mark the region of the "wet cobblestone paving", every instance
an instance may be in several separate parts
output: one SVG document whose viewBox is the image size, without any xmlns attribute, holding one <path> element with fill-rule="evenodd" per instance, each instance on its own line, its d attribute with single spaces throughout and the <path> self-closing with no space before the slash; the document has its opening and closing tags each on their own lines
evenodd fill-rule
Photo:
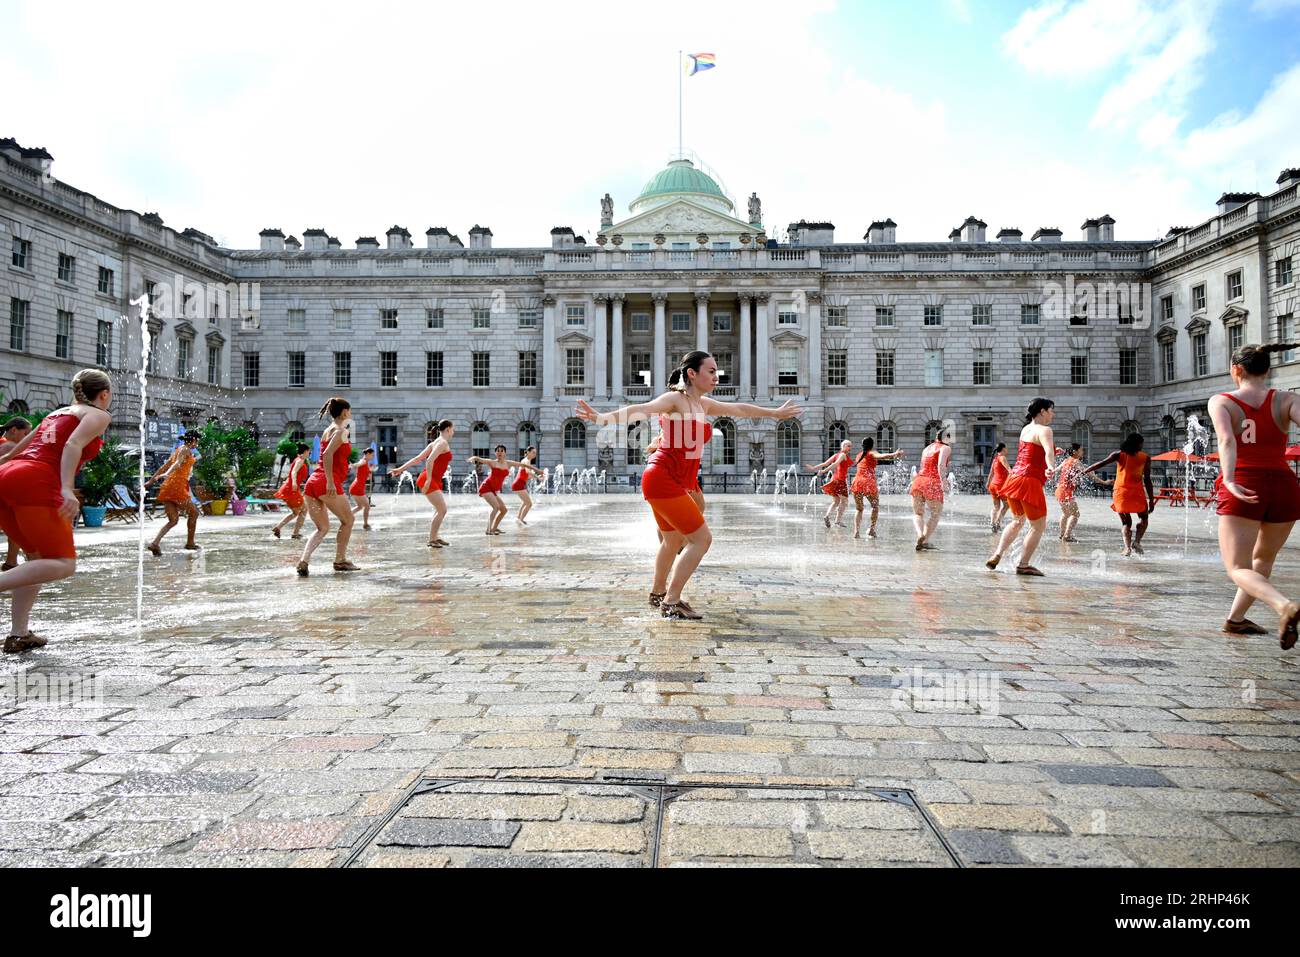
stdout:
<svg viewBox="0 0 1300 957">
<path fill-rule="evenodd" d="M 1049 577 L 1029 580 L 981 566 L 991 544 L 983 498 L 957 496 L 929 554 L 913 551 L 909 502 L 885 500 L 879 540 L 852 540 L 851 529 L 822 527 L 823 497 L 717 496 L 708 505 L 715 544 L 687 595 L 706 620 L 668 623 L 647 605 L 654 525 L 636 496 L 542 498 L 523 529 L 507 518 L 502 537 L 484 536 L 485 507 L 454 495 L 441 551 L 425 548 L 428 512 L 422 501 L 380 499 L 369 532 L 357 530 L 352 556 L 363 572 L 335 576 L 327 540 L 307 580 L 295 577 L 296 543 L 269 538 L 270 517 L 204 520 L 197 557 L 172 549 L 146 563 L 146 622 L 136 633 L 136 543 L 129 529 L 80 535 L 80 574 L 43 594 L 32 627 L 51 639 L 47 649 L 0 661 L 0 865 L 338 866 L 365 843 L 354 866 L 609 865 L 682 865 L 915 865 L 962 866 L 1300 865 L 1300 657 L 1279 650 L 1275 635 L 1233 639 L 1218 633 L 1231 597 L 1206 512 L 1158 509 L 1143 558 L 1122 559 L 1116 522 L 1101 500 L 1084 501 L 1078 545 L 1046 540 L 1036 562 Z M 482 780 L 415 797 L 376 835 L 372 832 L 421 777 Z M 662 823 L 646 786 L 712 785 L 667 800 Z M 1300 593 L 1296 549 L 1285 550 L 1276 575 L 1284 590 Z M 867 789 L 908 790 L 921 808 L 884 800 Z M 1251 616 L 1272 632 L 1276 616 L 1260 605 Z"/>
</svg>

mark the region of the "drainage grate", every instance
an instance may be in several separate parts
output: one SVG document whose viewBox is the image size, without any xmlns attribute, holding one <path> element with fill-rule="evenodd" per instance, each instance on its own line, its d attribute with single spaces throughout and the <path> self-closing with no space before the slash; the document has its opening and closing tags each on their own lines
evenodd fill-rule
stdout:
<svg viewBox="0 0 1300 957">
<path fill-rule="evenodd" d="M 594 782 L 542 778 L 482 779 L 430 777 L 416 781 L 339 864 L 344 867 L 444 867 L 642 867 L 742 865 L 793 866 L 964 866 L 911 791 L 896 789 L 827 789 L 780 785 L 678 784 L 637 780 Z"/>
</svg>

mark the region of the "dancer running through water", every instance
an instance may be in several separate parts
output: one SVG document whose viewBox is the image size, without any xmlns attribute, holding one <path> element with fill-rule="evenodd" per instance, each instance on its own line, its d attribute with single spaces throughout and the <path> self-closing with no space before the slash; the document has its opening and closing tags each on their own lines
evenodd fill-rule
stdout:
<svg viewBox="0 0 1300 957">
<path fill-rule="evenodd" d="M 299 576 L 309 576 L 309 564 L 313 553 L 328 533 L 330 526 L 329 516 L 331 512 L 340 520 L 336 540 L 336 554 L 333 565 L 334 571 L 351 572 L 360 569 L 347 558 L 347 548 L 355 518 L 343 493 L 348 471 L 351 446 L 349 439 L 351 408 L 347 399 L 333 396 L 324 403 L 317 416 L 322 419 L 327 415 L 332 419 L 322 435 L 320 460 L 310 475 L 303 491 L 308 511 L 316 529 L 306 542 L 297 570 Z"/>
<path fill-rule="evenodd" d="M 435 425 L 436 437 L 416 456 L 401 466 L 393 470 L 391 474 L 398 477 L 421 462 L 426 463 L 415 483 L 434 509 L 434 516 L 431 522 L 427 546 L 437 548 L 445 547 L 451 544 L 440 537 L 440 527 L 447 511 L 443 490 L 443 482 L 446 471 L 452 459 L 450 441 L 455 431 L 453 423 L 445 418 Z"/>
<path fill-rule="evenodd" d="M 517 521 L 522 525 L 527 525 L 526 516 L 533 506 L 533 502 L 527 488 L 530 476 L 540 474 L 535 470 L 520 468 L 510 488 L 520 499 L 521 504 L 516 516 Z M 529 446 L 522 457 L 521 461 L 530 466 L 536 459 L 538 450 L 533 446 Z"/>
<path fill-rule="evenodd" d="M 621 429 L 649 415 L 667 415 L 669 428 L 660 435 L 658 447 L 647 464 L 641 480 L 642 493 L 653 512 L 662 535 L 656 558 L 650 605 L 659 607 L 664 618 L 698 620 L 703 617 L 682 599 L 682 593 L 711 544 L 712 534 L 697 502 L 689 495 L 695 470 L 689 462 L 703 454 L 704 416 L 789 419 L 800 415 L 802 410 L 790 400 L 775 410 L 750 404 L 714 401 L 709 395 L 718 385 L 717 365 L 712 356 L 700 350 L 687 354 L 668 379 L 669 390 L 649 402 L 630 405 L 608 412 L 598 412 L 585 401 L 577 402 L 576 416 L 599 426 L 614 424 Z"/>
<path fill-rule="evenodd" d="M 20 416 L 16 416 L 7 422 L 0 433 L 0 454 L 2 454 L 6 446 L 19 444 L 31 431 L 31 425 L 28 420 Z M 0 571 L 5 571 L 17 567 L 20 550 L 17 543 L 13 538 L 9 538 L 7 544 L 7 553 Z"/>
<path fill-rule="evenodd" d="M 1108 481 L 1089 474 L 1082 466 L 1083 450 L 1081 443 L 1072 443 L 1058 470 L 1055 495 L 1062 512 L 1058 539 L 1063 542 L 1074 543 L 1078 541 L 1072 534 L 1079 520 L 1080 512 L 1075 496 L 1078 487 L 1085 478 L 1102 485 L 1113 484 Z"/>
<path fill-rule="evenodd" d="M 853 496 L 856 508 L 853 538 L 860 538 L 860 529 L 864 508 L 864 498 L 871 504 L 871 510 L 868 537 L 875 538 L 879 511 L 879 496 L 876 472 L 876 467 L 880 461 L 901 459 L 905 453 L 902 449 L 889 453 L 879 453 L 874 450 L 874 438 L 868 437 L 863 439 L 861 451 L 855 462 L 856 470 L 849 490 Z"/>
<path fill-rule="evenodd" d="M 502 534 L 499 528 L 500 522 L 508 510 L 501 498 L 500 492 L 510 468 L 519 468 L 521 472 L 541 475 L 540 471 L 533 468 L 528 463 L 505 459 L 506 446 L 499 444 L 494 447 L 495 458 L 490 459 L 476 456 L 472 456 L 467 460 L 474 465 L 490 465 L 490 476 L 480 485 L 478 493 L 491 508 L 488 525 L 485 534 L 492 535 Z"/>
<path fill-rule="evenodd" d="M 187 518 L 187 539 L 184 548 L 193 551 L 200 550 L 195 541 L 195 535 L 199 512 L 190 487 L 191 472 L 198 457 L 196 453 L 199 437 L 198 431 L 190 430 L 184 434 L 182 442 L 172 453 L 163 465 L 144 484 L 145 490 L 162 476 L 166 475 L 155 501 L 164 506 L 167 519 L 147 548 L 155 556 L 162 556 L 161 541 L 178 523 L 180 512 L 185 511 Z"/>
<path fill-rule="evenodd" d="M 1006 444 L 999 442 L 995 448 L 986 486 L 992 497 L 992 504 L 990 516 L 990 531 L 995 534 L 1001 531 L 1001 522 L 1008 509 L 1008 503 L 1001 490 L 1009 474 L 1009 466 L 1006 455 Z"/>
<path fill-rule="evenodd" d="M 942 428 L 936 438 L 922 453 L 920 468 L 911 485 L 910 492 L 913 500 L 914 524 L 917 535 L 915 551 L 932 550 L 936 547 L 930 544 L 930 539 L 937 528 L 943 510 L 944 500 L 944 483 L 941 476 L 946 473 L 951 454 L 951 446 L 944 440 L 946 431 Z M 925 514 L 928 508 L 929 512 L 928 521 Z"/>
<path fill-rule="evenodd" d="M 291 539 L 301 539 L 301 530 L 307 514 L 301 487 L 309 469 L 308 453 L 311 447 L 301 441 L 297 445 L 297 453 L 290 467 L 286 478 L 275 494 L 275 498 L 283 500 L 289 512 L 272 528 L 272 535 L 278 539 L 284 526 L 296 519 Z"/>
<path fill-rule="evenodd" d="M 358 465 L 355 479 L 349 488 L 349 492 L 353 498 L 355 503 L 352 509 L 354 514 L 359 511 L 363 511 L 363 530 L 370 530 L 369 519 L 371 504 L 369 484 L 372 473 L 375 455 L 373 449 L 367 448 L 364 453 Z"/>
<path fill-rule="evenodd" d="M 831 515 L 835 513 L 835 524 L 844 527 L 843 518 L 847 505 L 849 491 L 847 477 L 852 461 L 851 453 L 852 443 L 847 439 L 840 443 L 839 450 L 824 462 L 816 466 L 808 466 L 809 470 L 818 473 L 829 468 L 834 469 L 831 479 L 821 487 L 822 492 L 830 496 L 832 500 L 823 517 L 825 528 L 831 528 Z"/>
<path fill-rule="evenodd" d="M 1128 557 L 1134 552 L 1144 554 L 1141 543 L 1149 524 L 1149 514 L 1154 506 L 1155 496 L 1150 471 L 1150 456 L 1143 451 L 1144 439 L 1140 434 L 1130 433 L 1121 444 L 1121 449 L 1083 470 L 1086 475 L 1114 463 L 1118 463 L 1117 476 L 1113 483 L 1113 501 L 1111 507 L 1120 517 L 1124 544 L 1123 556 Z M 1139 518 L 1136 532 L 1132 525 L 1132 517 L 1135 513 Z"/>
<path fill-rule="evenodd" d="M 1243 346 L 1232 355 L 1230 371 L 1238 389 L 1211 397 L 1208 408 L 1217 436 L 1222 481 L 1218 493 L 1219 545 L 1224 565 L 1237 591 L 1223 631 L 1230 634 L 1264 634 L 1264 629 L 1244 617 L 1255 600 L 1263 601 L 1279 615 L 1279 643 L 1284 650 L 1295 646 L 1300 615 L 1300 602 L 1288 599 L 1270 581 L 1274 562 L 1300 515 L 1300 482 L 1287 464 L 1285 454 L 1288 433 L 1292 425 L 1300 425 L 1300 394 L 1268 388 L 1271 353 L 1300 348 L 1294 343 Z"/>
<path fill-rule="evenodd" d="M 986 561 L 986 568 L 996 569 L 1002 557 L 1014 542 L 1028 519 L 1030 525 L 1016 573 L 1020 575 L 1043 576 L 1042 572 L 1030 563 L 1046 527 L 1047 506 L 1044 491 L 1045 479 L 1054 472 L 1055 448 L 1051 423 L 1054 417 L 1054 401 L 1039 396 L 1030 404 L 1020 436 L 1016 463 L 1001 488 L 1014 518 L 1001 534 L 995 553 Z"/>
<path fill-rule="evenodd" d="M 2 651 L 15 654 L 44 646 L 48 641 L 30 632 L 29 616 L 42 585 L 70 577 L 76 572 L 76 553 L 72 524 L 81 507 L 75 491 L 75 476 L 84 463 L 95 457 L 104 443 L 101 438 L 110 423 L 111 382 L 108 376 L 95 368 L 80 371 L 72 380 L 73 404 L 51 412 L 22 441 L 0 448 L 0 526 L 11 541 L 16 541 L 27 559 L 21 566 L 0 573 L 0 592 L 11 592 L 11 628 Z"/>
</svg>

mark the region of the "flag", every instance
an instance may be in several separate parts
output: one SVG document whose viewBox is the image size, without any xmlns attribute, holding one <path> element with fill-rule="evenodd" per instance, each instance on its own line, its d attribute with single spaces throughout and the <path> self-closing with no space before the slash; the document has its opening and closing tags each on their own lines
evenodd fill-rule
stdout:
<svg viewBox="0 0 1300 957">
<path fill-rule="evenodd" d="M 693 75 L 699 72 L 716 67 L 715 58 L 715 54 L 711 53 L 687 54 L 692 62 L 688 75 Z"/>
</svg>

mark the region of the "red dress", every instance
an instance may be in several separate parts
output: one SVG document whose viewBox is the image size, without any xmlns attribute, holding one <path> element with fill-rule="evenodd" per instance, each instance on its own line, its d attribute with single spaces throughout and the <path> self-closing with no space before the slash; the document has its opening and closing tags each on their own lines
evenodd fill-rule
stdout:
<svg viewBox="0 0 1300 957">
<path fill-rule="evenodd" d="M 1118 513 L 1142 514 L 1149 511 L 1150 505 L 1145 491 L 1143 478 L 1148 457 L 1146 453 L 1142 452 L 1130 455 L 1121 451 L 1118 462 L 1118 469 L 1112 495 L 1112 510 Z"/>
<path fill-rule="evenodd" d="M 697 490 L 699 486 L 698 476 L 703 452 L 712 437 L 713 431 L 711 425 L 692 416 L 684 417 L 674 415 L 660 417 L 661 430 L 658 449 L 652 454 L 642 475 L 641 487 L 644 499 L 671 499 L 686 495 L 689 490 Z"/>
<path fill-rule="evenodd" d="M 944 490 L 943 481 L 939 474 L 939 459 L 945 444 L 935 441 L 922 454 L 920 468 L 910 487 L 910 494 L 928 500 L 942 503 L 944 499 Z"/>
<path fill-rule="evenodd" d="M 452 457 L 452 452 L 448 450 L 435 458 L 429 471 L 422 471 L 416 479 L 416 485 L 423 492 L 427 494 L 432 491 L 441 491 L 443 486 L 443 479 Z"/>
<path fill-rule="evenodd" d="M 687 462 L 693 469 L 693 476 L 686 485 L 687 489 L 697 491 L 702 494 L 702 487 L 700 483 L 699 474 L 703 456 L 703 448 L 707 447 L 713 436 L 713 429 L 710 423 L 704 421 L 701 439 L 702 444 L 698 455 L 692 456 L 688 454 Z M 659 423 L 662 443 L 662 433 L 667 429 L 670 418 L 662 413 L 659 417 Z"/>
<path fill-rule="evenodd" d="M 1263 403 L 1254 409 L 1237 397 L 1224 393 L 1225 397 L 1237 404 L 1243 411 L 1242 431 L 1237 434 L 1237 461 L 1234 478 L 1236 484 L 1248 489 L 1258 497 L 1258 503 L 1247 503 L 1238 499 L 1219 483 L 1216 514 L 1234 516 L 1267 523 L 1284 523 L 1300 520 L 1300 481 L 1288 466 L 1285 459 L 1286 435 L 1276 424 L 1272 404 L 1275 390 L 1270 390 Z M 1246 440 L 1250 423 L 1254 423 L 1252 442 Z"/>
<path fill-rule="evenodd" d="M 526 489 L 530 476 L 529 470 L 520 468 L 516 477 L 510 487 L 510 491 L 517 492 L 523 491 Z"/>
<path fill-rule="evenodd" d="M 1075 458 L 1067 458 L 1061 465 L 1058 472 L 1056 489 L 1054 494 L 1057 501 L 1063 505 L 1073 500 L 1080 480 L 1082 467 Z M 1145 502 L 1145 495 L 1142 500 Z"/>
<path fill-rule="evenodd" d="M 1002 494 L 1014 514 L 1023 515 L 1034 521 L 1046 517 L 1047 509 L 1044 487 L 1046 476 L 1046 455 L 1041 443 L 1020 441 L 1016 463 L 1002 486 Z"/>
<path fill-rule="evenodd" d="M 991 495 L 996 498 L 1003 498 L 1002 489 L 1010 471 L 999 455 L 995 455 L 993 460 L 990 479 L 988 483 L 988 489 Z"/>
<path fill-rule="evenodd" d="M 847 476 L 851 463 L 848 456 L 841 452 L 840 460 L 835 467 L 831 480 L 821 487 L 824 493 L 833 496 L 844 497 L 848 496 Z"/>
<path fill-rule="evenodd" d="M 483 496 L 489 494 L 499 493 L 503 486 L 504 481 L 509 471 L 509 467 L 503 467 L 491 466 L 489 477 L 479 486 L 478 495 Z"/>
<path fill-rule="evenodd" d="M 365 495 L 367 482 L 371 473 L 371 467 L 364 459 L 358 465 L 356 477 L 348 490 L 353 497 Z"/>
<path fill-rule="evenodd" d="M 873 496 L 878 496 L 878 489 L 876 473 L 878 461 L 872 453 L 868 452 L 860 454 L 853 480 L 850 486 L 850 490 L 854 495 Z"/>
<path fill-rule="evenodd" d="M 301 508 L 304 502 L 303 496 L 297 480 L 297 475 L 301 466 L 306 464 L 306 456 L 298 456 L 292 463 L 287 477 L 275 494 L 276 498 L 282 499 L 291 510 L 296 511 Z"/>
<path fill-rule="evenodd" d="M 304 496 L 312 498 L 321 498 L 325 495 L 336 490 L 341 492 L 345 486 L 351 450 L 351 445 L 344 441 L 336 448 L 331 462 L 332 480 L 327 487 L 324 465 L 324 449 L 321 458 L 311 473 L 303 490 Z"/>
<path fill-rule="evenodd" d="M 57 513 L 63 504 L 61 471 L 64 446 L 82 420 L 69 412 L 61 411 L 47 415 L 37 427 L 37 433 L 27 447 L 0 466 L 0 529 L 28 555 L 37 554 L 44 558 L 76 558 L 72 524 Z M 97 455 L 103 444 L 102 438 L 96 437 L 82 451 L 77 470 Z"/>
</svg>

